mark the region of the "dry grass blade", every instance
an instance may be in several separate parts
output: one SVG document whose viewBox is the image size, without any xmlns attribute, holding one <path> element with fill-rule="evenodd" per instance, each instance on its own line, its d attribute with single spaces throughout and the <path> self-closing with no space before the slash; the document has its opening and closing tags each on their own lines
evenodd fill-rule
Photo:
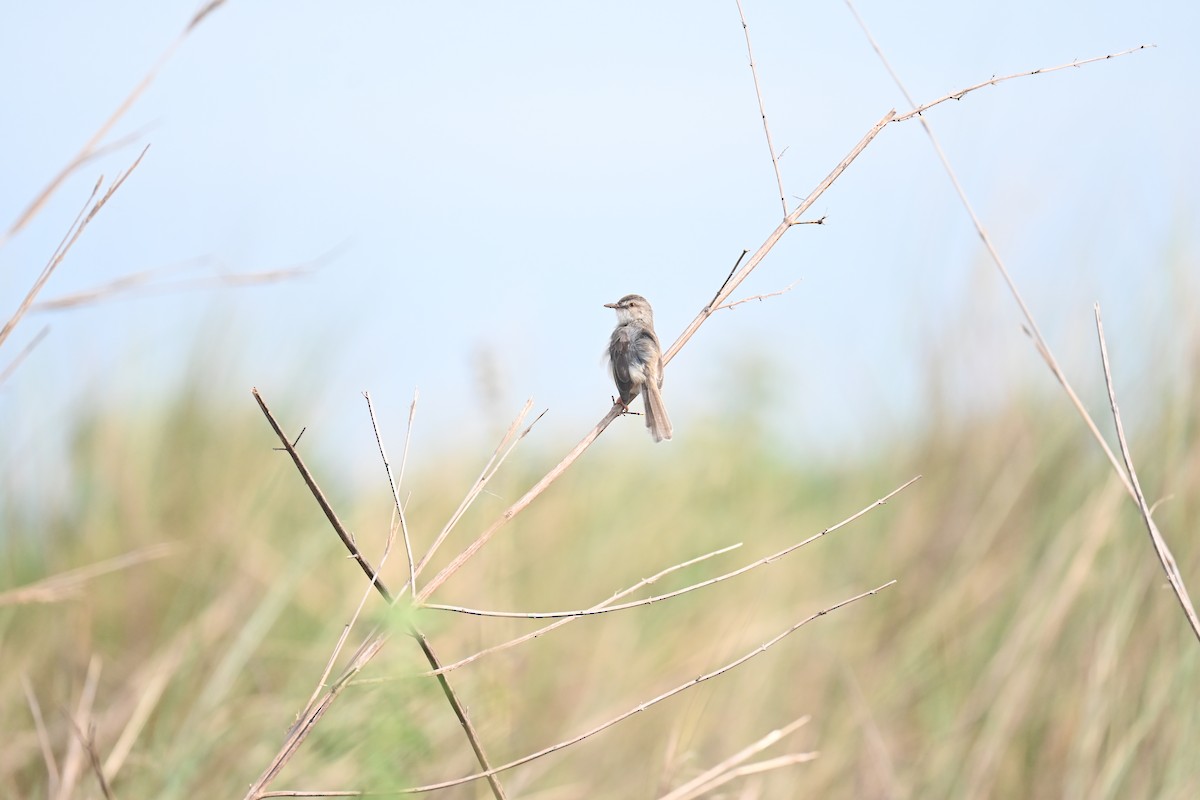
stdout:
<svg viewBox="0 0 1200 800">
<path fill-rule="evenodd" d="M 49 333 L 49 326 L 44 326 L 22 349 L 0 373 L 0 386 L 2 386 L 13 373 L 18 369 L 21 364 Z"/>
<path fill-rule="evenodd" d="M 77 596 L 85 584 L 96 577 L 129 568 L 138 564 L 164 557 L 174 552 L 175 547 L 167 542 L 128 553 L 90 565 L 49 577 L 28 585 L 9 590 L 0 595 L 0 606 L 36 603 L 50 603 L 59 602 Z"/>
<path fill-rule="evenodd" d="M 101 671 L 101 660 L 96 654 L 90 658 L 84 684 L 77 706 L 71 721 L 79 730 L 90 726 L 93 709 Z M 67 800 L 74 792 L 83 766 L 84 746 L 79 739 L 71 739 L 64 759 L 58 791 L 54 796 L 57 800 Z"/>
<path fill-rule="evenodd" d="M 37 296 L 75 243 L 91 221 L 141 162 L 149 147 L 146 147 L 126 170 L 117 177 L 106 191 L 84 216 L 77 219 L 59 247 L 44 268 L 29 290 L 18 309 L 0 331 L 0 347 L 5 342 L 15 327 L 29 310 Z M 100 188 L 103 178 L 94 187 L 88 201 L 90 203 Z"/>
<path fill-rule="evenodd" d="M 726 782 L 735 769 L 754 756 L 790 735 L 809 722 L 811 717 L 805 715 L 779 729 L 774 730 L 690 781 L 661 796 L 658 800 L 690 800 Z"/>
<path fill-rule="evenodd" d="M 1123 427 L 1114 389 L 1099 304 L 1095 304 L 1094 311 L 1104 374 L 1121 453 L 1134 491 L 1134 496 L 1157 555 L 1173 590 L 1198 640 L 1200 640 L 1200 622 L 1174 558 L 1151 513 L 1140 485 Z"/>
<path fill-rule="evenodd" d="M 68 177 L 85 164 L 110 148 L 102 146 L 100 142 L 105 137 L 145 91 L 195 27 L 225 1 L 212 0 L 198 11 L 181 34 L 164 52 L 155 64 L 111 115 L 85 144 L 81 150 L 50 182 L 0 238 L 0 249 L 33 218 Z"/>
<path fill-rule="evenodd" d="M 513 612 L 485 610 L 439 604 L 427 604 L 424 608 L 488 617 L 538 619 L 589 616 L 625 610 L 669 599 L 728 580 L 775 561 L 847 525 L 889 501 L 894 496 L 919 480 L 921 476 L 916 476 L 886 495 L 843 520 L 801 541 L 733 571 L 670 592 L 636 601 L 617 605 L 599 605 L 586 609 L 567 611 L 535 612 Z"/>
<path fill-rule="evenodd" d="M 895 584 L 894 579 L 871 590 L 864 592 L 825 608 L 798 622 L 758 647 L 717 669 L 690 680 L 663 693 L 575 737 L 560 742 L 495 768 L 488 773 L 479 773 L 438 783 L 389 791 L 358 792 L 354 791 L 318 791 L 296 790 L 262 793 L 255 796 L 260 798 L 273 797 L 342 797 L 371 795 L 376 796 L 425 793 L 470 783 L 525 764 L 583 741 L 645 710 L 686 690 L 734 669 L 768 650 L 805 625 L 840 608 L 877 593 Z"/>
<path fill-rule="evenodd" d="M 49 789 L 49 794 L 53 797 L 60 778 L 59 771 L 39 703 L 34 690 L 26 674 L 22 673 L 20 679 L 34 723 L 40 749 L 47 774 L 47 785 Z"/>
</svg>

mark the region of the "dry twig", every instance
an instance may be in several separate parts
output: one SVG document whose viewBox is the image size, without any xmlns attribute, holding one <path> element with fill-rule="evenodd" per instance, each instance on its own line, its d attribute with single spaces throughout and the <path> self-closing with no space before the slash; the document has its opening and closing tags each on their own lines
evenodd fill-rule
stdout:
<svg viewBox="0 0 1200 800">
<path fill-rule="evenodd" d="M 779 165 L 779 159 L 774 148 L 765 109 L 765 105 L 756 66 L 754 60 L 749 32 L 741 0 L 736 0 L 740 21 L 743 28 L 750 68 L 751 69 L 759 110 L 763 125 L 766 140 L 777 183 L 782 208 L 785 218 L 788 214 L 786 197 Z"/>
</svg>

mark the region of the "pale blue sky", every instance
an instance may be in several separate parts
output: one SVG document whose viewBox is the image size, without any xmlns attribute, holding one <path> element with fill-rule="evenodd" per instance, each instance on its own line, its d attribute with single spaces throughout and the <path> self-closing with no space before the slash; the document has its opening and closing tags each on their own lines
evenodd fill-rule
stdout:
<svg viewBox="0 0 1200 800">
<path fill-rule="evenodd" d="M 198 29 L 118 127 L 117 136 L 148 126 L 149 156 L 75 248 L 42 296 L 50 298 L 141 270 L 205 255 L 244 271 L 280 267 L 341 249 L 318 274 L 289 284 L 120 300 L 76 312 L 30 316 L 0 356 L 3 364 L 46 322 L 52 334 L 0 392 L 9 474 L 83 397 L 142 406 L 173 384 L 201 336 L 210 339 L 211 389 L 224 405 L 252 408 L 249 387 L 257 384 L 291 424 L 308 424 L 314 447 L 368 457 L 372 443 L 359 392 L 370 389 L 397 443 L 413 386 L 420 387 L 423 448 L 459 430 L 471 447 L 493 434 L 495 415 L 481 422 L 476 363 L 483 352 L 497 360 L 508 414 L 530 396 L 551 411 L 539 436 L 547 449 L 563 450 L 607 410 L 611 388 L 599 357 L 614 318 L 601 304 L 638 291 L 654 303 L 660 336 L 669 343 L 717 289 L 741 248 L 756 249 L 781 217 L 734 3 L 336 3 L 230 0 Z M 986 89 L 931 112 L 934 127 L 1053 344 L 1083 386 L 1097 386 L 1090 306 L 1100 300 L 1128 383 L 1153 369 L 1158 352 L 1136 338 L 1194 307 L 1199 159 L 1195 147 L 1200 79 L 1200 13 L 1195 2 L 862 2 L 859 9 L 914 95 L 924 101 L 987 78 L 1151 43 L 1156 50 Z M 801 280 L 790 294 L 714 317 L 669 368 L 665 395 L 679 436 L 739 403 L 727 370 L 747 353 L 762 354 L 776 376 L 771 416 L 788 443 L 829 453 L 855 449 L 889 428 L 921 425 L 934 351 L 951 402 L 968 410 L 1000 398 L 1023 378 L 1051 386 L 917 123 L 887 129 L 814 209 L 828 225 L 793 229 L 738 295 L 767 292 Z M 87 2 L 5 3 L 0 13 L 0 224 L 8 225 L 139 80 L 198 6 L 189 0 Z M 904 105 L 842 2 L 766 3 L 745 3 L 788 195 L 805 195 L 888 108 Z M 81 170 L 0 257 L 0 295 L 7 315 L 54 248 L 99 173 L 115 175 L 137 152 L 130 147 Z M 631 421 L 611 436 L 650 446 L 639 425 Z"/>
</svg>

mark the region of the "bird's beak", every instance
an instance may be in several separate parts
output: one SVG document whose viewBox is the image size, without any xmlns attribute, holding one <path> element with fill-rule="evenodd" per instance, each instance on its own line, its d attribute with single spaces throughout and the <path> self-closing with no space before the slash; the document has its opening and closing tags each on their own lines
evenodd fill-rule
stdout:
<svg viewBox="0 0 1200 800">
<path fill-rule="evenodd" d="M 618 307 L 616 303 L 606 303 L 608 304 L 603 304 L 604 307 L 612 309 L 616 309 Z"/>
</svg>

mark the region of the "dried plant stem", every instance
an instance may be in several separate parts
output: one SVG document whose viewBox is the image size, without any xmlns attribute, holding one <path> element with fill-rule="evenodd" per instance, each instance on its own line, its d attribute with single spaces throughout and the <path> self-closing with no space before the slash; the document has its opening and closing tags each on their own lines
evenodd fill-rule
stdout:
<svg viewBox="0 0 1200 800">
<path fill-rule="evenodd" d="M 683 683 L 575 737 L 560 742 L 495 768 L 489 773 L 479 773 L 438 783 L 389 791 L 323 791 L 293 790 L 264 793 L 257 797 L 352 797 L 414 794 L 435 791 L 469 783 L 525 764 L 583 741 L 657 704 L 686 690 L 732 670 L 766 651 L 805 625 L 840 608 L 877 593 L 895 584 L 894 580 L 825 608 L 798 622 L 758 647 L 719 668 Z"/>
<path fill-rule="evenodd" d="M 0 373 L 0 386 L 2 386 L 28 356 L 41 342 L 48 334 L 50 329 L 49 326 L 44 326 L 22 349 Z"/>
<path fill-rule="evenodd" d="M 415 590 L 416 583 L 415 562 L 403 504 L 400 499 L 398 481 L 394 479 L 379 429 L 374 409 L 369 393 L 364 391 L 363 395 L 367 405 L 370 419 L 381 458 L 390 487 L 406 553 L 409 573 L 409 586 Z M 404 448 L 401 463 L 400 474 L 402 478 L 407 459 L 418 397 L 418 392 L 414 393 L 409 415 Z"/>
<path fill-rule="evenodd" d="M 916 476 L 886 495 L 843 520 L 801 541 L 733 571 L 660 595 L 618 605 L 594 606 L 588 609 L 542 612 L 514 612 L 485 610 L 441 604 L 426 604 L 424 608 L 488 617 L 535 619 L 570 618 L 602 614 L 644 606 L 710 586 L 738 576 L 775 561 L 847 525 L 882 505 L 922 477 Z"/>
<path fill-rule="evenodd" d="M 56 793 L 56 789 L 59 782 L 59 772 L 58 767 L 45 725 L 44 718 L 35 691 L 30 683 L 27 675 L 23 672 L 20 677 L 21 684 L 33 719 L 39 745 L 47 773 L 48 794 L 52 796 Z"/>
<path fill-rule="evenodd" d="M 46 578 L 24 586 L 15 588 L 0 594 L 0 606 L 34 603 L 49 603 L 58 602 L 77 595 L 86 582 L 96 577 L 129 568 L 138 564 L 170 555 L 175 549 L 174 544 L 164 543 L 144 548 Z"/>
<path fill-rule="evenodd" d="M 11 317 L 0 330 L 0 347 L 5 342 L 15 327 L 29 310 L 37 296 L 91 221 L 138 166 L 147 152 L 148 146 L 138 156 L 126 170 L 117 177 L 105 192 L 91 207 L 85 215 L 82 210 L 68 231 L 63 240 L 27 293 L 21 304 Z M 96 197 L 103 182 L 103 175 L 95 185 L 84 208 Z"/>
<path fill-rule="evenodd" d="M 67 178 L 83 165 L 117 145 L 124 144 L 126 139 L 107 147 L 99 145 L 102 140 L 145 91 L 195 27 L 225 0 L 210 0 L 194 15 L 184 30 L 159 58 L 155 64 L 111 115 L 84 145 L 78 154 L 60 171 L 0 238 L 1 248 L 32 219 Z"/>
<path fill-rule="evenodd" d="M 732 774 L 735 769 L 754 756 L 795 732 L 810 721 L 810 717 L 806 715 L 799 718 L 780 729 L 773 730 L 765 736 L 749 745 L 720 763 L 666 794 L 661 796 L 658 800 L 690 800 L 726 782 L 736 776 Z M 803 754 L 813 758 L 816 754 Z"/>
<path fill-rule="evenodd" d="M 743 28 L 750 67 L 752 74 L 759 110 L 763 125 L 766 140 L 777 183 L 782 208 L 784 216 L 788 215 L 786 197 L 777 155 L 773 144 L 757 69 L 754 60 L 750 36 L 741 0 L 736 0 L 740 21 Z"/>
<path fill-rule="evenodd" d="M 1120 449 L 1134 492 L 1135 499 L 1157 555 L 1170 584 L 1198 640 L 1200 640 L 1200 622 L 1175 560 L 1151 513 L 1138 479 L 1124 430 L 1116 398 L 1101 317 L 1100 306 L 1096 303 L 1094 310 L 1103 370 Z"/>
<path fill-rule="evenodd" d="M 83 746 L 89 759 L 89 762 L 93 772 L 96 776 L 102 793 L 106 800 L 115 800 L 105 776 L 95 742 L 95 725 L 90 723 L 86 735 L 75 720 L 68 718 L 69 724 Z"/>
</svg>

